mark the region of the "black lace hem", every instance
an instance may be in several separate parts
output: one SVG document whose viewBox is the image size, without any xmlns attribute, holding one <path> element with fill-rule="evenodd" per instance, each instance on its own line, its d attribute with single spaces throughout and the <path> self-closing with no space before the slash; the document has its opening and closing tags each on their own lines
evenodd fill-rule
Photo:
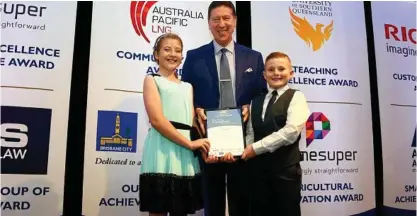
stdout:
<svg viewBox="0 0 417 216">
<path fill-rule="evenodd" d="M 139 194 L 140 202 L 140 211 L 144 212 L 159 213 L 167 213 L 169 212 L 177 214 L 193 214 L 197 211 L 203 208 L 202 186 L 201 175 L 199 174 L 195 176 L 180 176 L 172 174 L 148 173 L 140 174 L 140 190 Z"/>
</svg>

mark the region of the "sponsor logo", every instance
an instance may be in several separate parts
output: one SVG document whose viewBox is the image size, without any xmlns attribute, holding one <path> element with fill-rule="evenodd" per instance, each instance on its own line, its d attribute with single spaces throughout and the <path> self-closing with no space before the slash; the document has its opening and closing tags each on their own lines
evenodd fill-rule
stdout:
<svg viewBox="0 0 417 216">
<path fill-rule="evenodd" d="M 334 163 L 338 166 L 349 162 L 355 161 L 358 156 L 358 150 L 314 150 L 314 146 L 307 151 L 301 151 L 302 156 L 304 161 L 313 162 L 317 162 Z M 321 112 L 313 112 L 309 117 L 306 123 L 306 147 L 311 146 L 312 142 L 317 139 L 324 139 L 329 133 L 331 128 L 329 119 Z M 354 168 L 349 168 L 349 171 L 339 171 L 341 170 L 335 171 L 336 170 L 330 171 L 326 169 L 328 168 L 320 169 L 316 172 L 317 174 L 329 172 L 336 174 L 341 172 L 358 173 L 358 168 Z"/>
<path fill-rule="evenodd" d="M 330 122 L 326 116 L 323 113 L 319 112 L 313 112 L 309 117 L 306 123 L 306 146 L 309 147 L 312 142 L 316 139 L 324 139 L 326 136 L 330 131 Z"/>
<path fill-rule="evenodd" d="M 320 2 L 298 1 L 293 1 L 291 6 L 289 8 L 289 12 L 291 20 L 295 33 L 305 42 L 308 47 L 311 47 L 314 52 L 322 48 L 323 44 L 330 39 L 333 31 L 333 27 L 334 21 L 329 19 L 329 24 L 317 23 L 316 22 L 315 27 L 308 20 L 305 15 L 309 15 L 309 19 L 311 19 L 315 16 L 332 17 L 332 3 L 329 1 Z"/>
<path fill-rule="evenodd" d="M 416 147 L 416 134 L 417 128 L 416 128 L 413 139 L 411 146 L 412 147 Z"/>
<path fill-rule="evenodd" d="M 1 164 L 1 174 L 31 174 L 46 175 L 47 173 L 50 135 L 51 115 L 51 109 L 5 106 L 1 106 Z"/>
<path fill-rule="evenodd" d="M 39 24 L 37 20 L 38 18 L 42 19 L 46 13 L 47 7 L 43 6 L 28 4 L 16 3 L 10 2 L 5 3 L 0 3 L 0 13 L 2 18 L 1 25 L 2 29 L 10 28 L 14 28 L 34 30 L 43 30 L 47 29 L 45 24 Z M 30 20 L 30 23 L 26 22 Z"/>
<path fill-rule="evenodd" d="M 101 151 L 122 152 L 135 153 L 137 149 L 137 113 L 133 113 L 116 111 L 98 111 L 97 136 L 96 150 Z"/>
<path fill-rule="evenodd" d="M 47 7 L 43 6 L 29 5 L 24 4 L 6 3 L 0 3 L 0 12 L 3 14 L 11 16 L 15 19 L 18 19 L 18 17 L 23 16 L 38 17 L 42 17 Z"/>
<path fill-rule="evenodd" d="M 144 27 L 146 27 L 147 18 L 150 8 L 158 1 L 132 1 L 131 4 L 130 9 L 130 13 L 133 27 L 138 36 L 142 36 L 146 42 L 150 43 L 150 42 L 147 36 L 144 31 Z"/>
<path fill-rule="evenodd" d="M 415 28 L 409 28 L 405 26 L 401 26 L 397 27 L 396 25 L 390 24 L 384 24 L 384 26 L 385 38 L 388 40 L 392 40 L 406 42 L 410 42 L 413 44 L 417 44 L 416 39 L 416 35 L 417 29 Z"/>
<path fill-rule="evenodd" d="M 187 27 L 190 20 L 194 20 L 205 19 L 201 11 L 194 11 L 181 8 L 161 6 L 159 5 L 158 1 L 132 1 L 130 5 L 130 15 L 133 28 L 138 36 L 142 37 L 147 43 L 150 43 L 149 32 L 156 34 L 171 33 L 174 29 L 172 28 L 180 28 Z M 151 26 L 147 26 L 149 20 Z"/>
<path fill-rule="evenodd" d="M 384 24 L 384 30 L 386 42 L 385 46 L 387 52 L 392 54 L 401 55 L 405 57 L 413 56 L 417 56 L 417 50 L 415 49 L 416 39 L 416 28 L 412 28 L 404 26 L 398 26 L 391 24 Z"/>
</svg>

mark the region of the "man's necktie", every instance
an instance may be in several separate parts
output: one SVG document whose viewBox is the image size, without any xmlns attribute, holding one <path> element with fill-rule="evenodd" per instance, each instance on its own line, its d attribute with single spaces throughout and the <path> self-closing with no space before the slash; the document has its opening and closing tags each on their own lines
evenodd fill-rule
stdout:
<svg viewBox="0 0 417 216">
<path fill-rule="evenodd" d="M 268 103 L 265 113 L 264 119 L 268 119 L 268 118 L 272 117 L 272 107 L 275 102 L 275 101 L 277 97 L 277 91 L 275 90 L 273 91 L 272 92 L 272 96 Z"/>
<path fill-rule="evenodd" d="M 235 107 L 235 100 L 233 92 L 233 88 L 229 64 L 226 54 L 227 50 L 226 48 L 222 48 L 221 50 L 222 56 L 221 54 L 220 65 L 220 83 L 219 81 L 220 89 L 220 108 Z"/>
</svg>

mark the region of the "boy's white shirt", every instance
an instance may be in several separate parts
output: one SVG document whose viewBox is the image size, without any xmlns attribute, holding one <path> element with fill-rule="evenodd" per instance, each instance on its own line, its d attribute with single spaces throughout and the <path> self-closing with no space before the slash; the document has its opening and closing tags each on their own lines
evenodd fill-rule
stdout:
<svg viewBox="0 0 417 216">
<path fill-rule="evenodd" d="M 257 155 L 267 152 L 273 152 L 282 146 L 286 146 L 294 143 L 297 139 L 303 129 L 308 118 L 310 114 L 310 111 L 308 107 L 307 101 L 304 95 L 301 91 L 295 91 L 294 95 L 289 105 L 287 113 L 287 118 L 286 125 L 278 131 L 274 132 L 273 133 L 254 143 L 254 134 L 252 124 L 251 115 L 248 120 L 246 139 L 246 144 L 251 144 L 254 150 Z M 272 91 L 276 90 L 273 89 L 268 86 L 268 92 L 264 99 L 262 115 L 262 120 L 264 119 L 265 113 L 266 108 L 269 101 L 272 96 Z M 286 86 L 276 89 L 278 94 L 275 103 L 281 95 L 289 88 L 288 83 Z M 250 109 L 250 114 L 252 109 L 252 103 Z"/>
</svg>

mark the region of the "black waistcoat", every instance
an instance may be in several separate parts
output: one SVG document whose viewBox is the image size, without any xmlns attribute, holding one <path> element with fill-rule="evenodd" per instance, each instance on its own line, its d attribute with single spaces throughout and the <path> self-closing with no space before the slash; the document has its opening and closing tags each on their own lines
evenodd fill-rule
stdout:
<svg viewBox="0 0 417 216">
<path fill-rule="evenodd" d="M 289 89 L 284 92 L 272 106 L 272 118 L 262 120 L 263 103 L 266 95 L 263 94 L 255 98 L 252 103 L 251 113 L 251 117 L 254 134 L 254 143 L 275 132 L 278 131 L 285 126 L 287 118 L 287 111 L 290 103 L 296 90 L 292 89 Z M 264 153 L 255 157 L 253 162 L 266 169 L 273 170 L 281 170 L 286 167 L 299 163 L 301 159 L 301 155 L 299 149 L 299 145 L 300 135 L 295 142 L 287 146 L 283 146 L 271 153 L 269 152 Z"/>
</svg>

